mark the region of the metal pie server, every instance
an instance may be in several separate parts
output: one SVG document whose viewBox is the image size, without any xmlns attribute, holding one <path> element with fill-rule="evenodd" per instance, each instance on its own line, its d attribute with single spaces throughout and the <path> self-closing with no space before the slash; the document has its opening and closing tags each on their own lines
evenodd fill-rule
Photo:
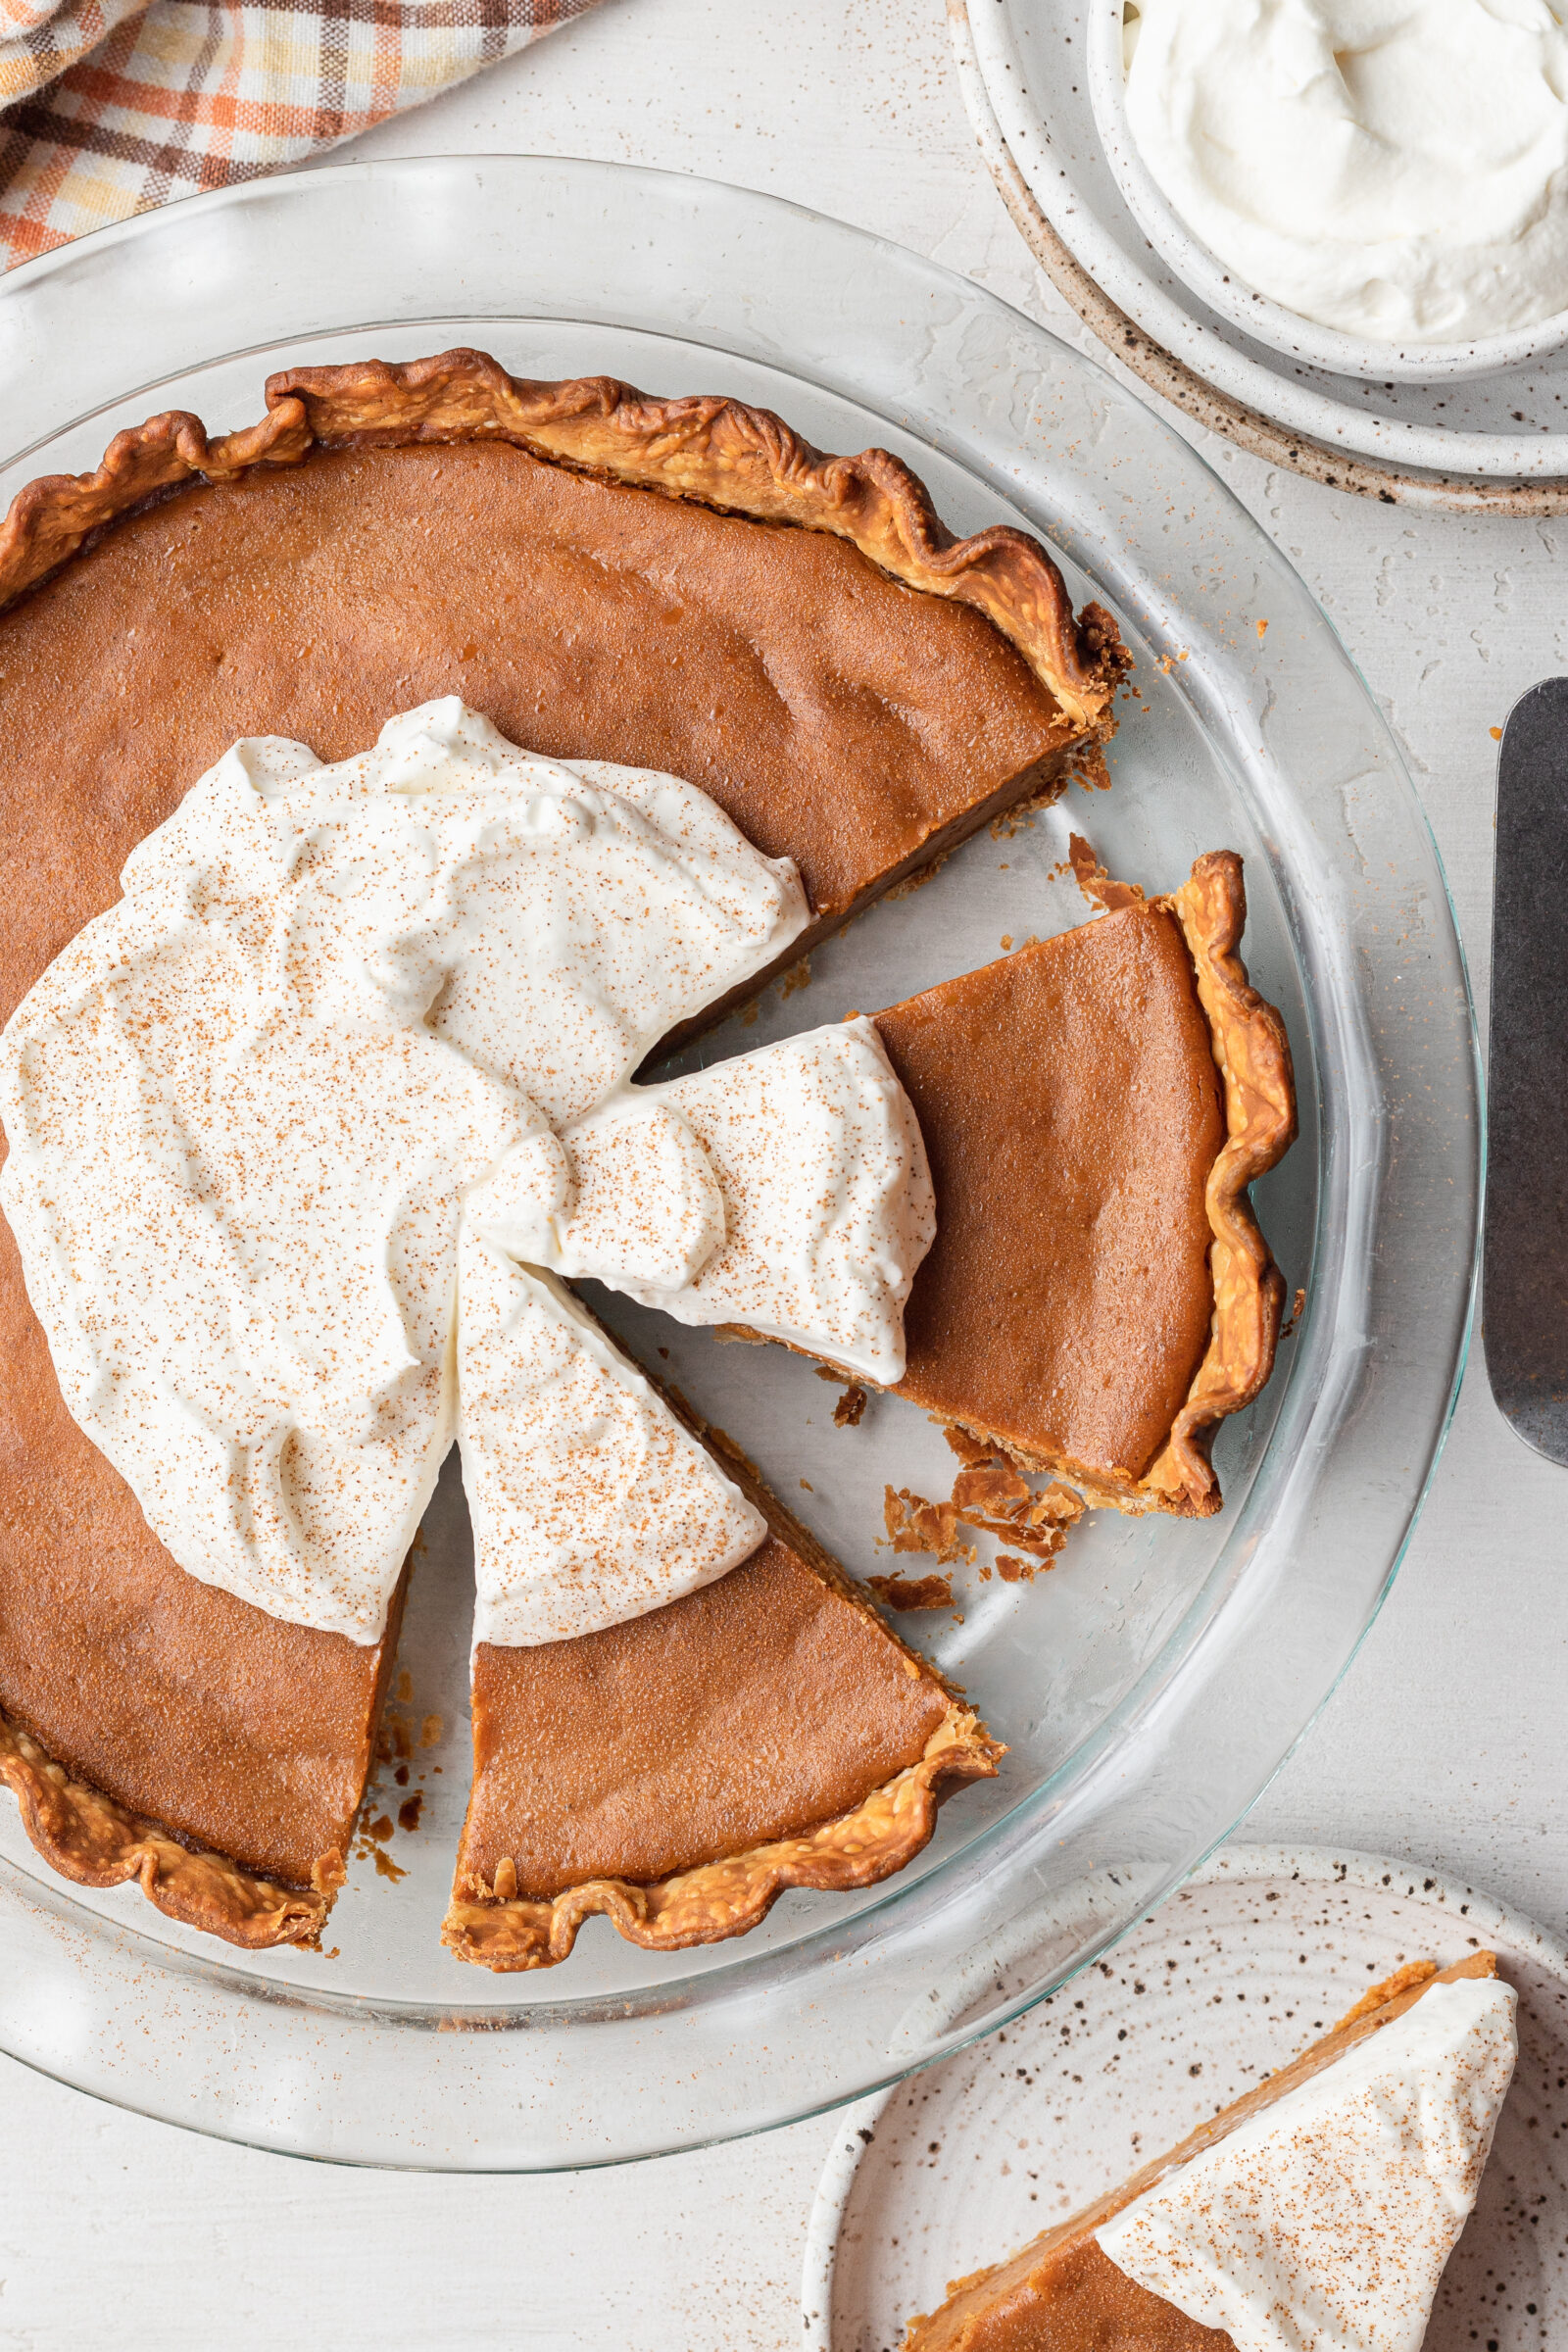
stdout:
<svg viewBox="0 0 1568 2352">
<path fill-rule="evenodd" d="M 1490 1046 L 1488 1172 L 1484 1219 L 1484 1340 L 1490 1383 L 1498 1407 L 1521 1440 L 1551 1461 L 1568 1466 L 1568 676 L 1533 686 L 1515 705 L 1502 735 L 1497 787 Z"/>
</svg>

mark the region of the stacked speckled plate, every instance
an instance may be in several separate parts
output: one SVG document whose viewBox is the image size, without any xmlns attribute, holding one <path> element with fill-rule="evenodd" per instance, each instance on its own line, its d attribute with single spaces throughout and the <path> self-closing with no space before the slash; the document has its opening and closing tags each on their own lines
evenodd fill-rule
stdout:
<svg viewBox="0 0 1568 2352">
<path fill-rule="evenodd" d="M 1209 310 L 1155 252 L 1127 205 L 1103 148 L 1091 100 L 1086 24 L 1092 8 L 1109 0 L 949 0 L 950 23 L 963 95 L 983 154 L 1013 219 L 1055 286 L 1118 359 L 1177 407 L 1258 456 L 1331 485 L 1384 500 L 1469 511 L 1542 514 L 1568 512 L 1568 351 L 1464 380 L 1387 383 L 1337 376 L 1293 360 Z"/>
</svg>

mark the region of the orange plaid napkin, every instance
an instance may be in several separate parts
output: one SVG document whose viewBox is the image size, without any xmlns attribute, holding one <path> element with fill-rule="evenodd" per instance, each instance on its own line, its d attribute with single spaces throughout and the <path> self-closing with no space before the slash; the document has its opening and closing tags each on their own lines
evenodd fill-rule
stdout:
<svg viewBox="0 0 1568 2352">
<path fill-rule="evenodd" d="M 0 0 L 0 267 L 5 269 L 97 227 L 175 199 L 259 175 L 357 134 L 524 46 L 594 4 L 592 0 Z"/>
</svg>

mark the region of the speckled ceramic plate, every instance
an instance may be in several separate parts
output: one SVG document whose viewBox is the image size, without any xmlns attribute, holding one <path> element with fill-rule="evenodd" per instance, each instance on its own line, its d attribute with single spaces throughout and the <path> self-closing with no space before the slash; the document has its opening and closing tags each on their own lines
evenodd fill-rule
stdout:
<svg viewBox="0 0 1568 2352">
<path fill-rule="evenodd" d="M 1476 2210 L 1443 2282 L 1425 2352 L 1532 2352 L 1568 2343 L 1568 1948 L 1482 1893 L 1366 1855 L 1233 1846 L 1100 1961 L 1004 2031 L 875 2100 L 848 2109 L 816 2193 L 802 2282 L 806 2352 L 895 2352 L 909 2315 L 940 2304 L 950 2280 L 1001 2258 L 1184 2135 L 1332 2025 L 1368 1987 L 1408 1958 L 1452 1962 L 1478 1947 L 1495 1948 L 1520 1997 L 1520 2059 Z M 1029 1963 L 1023 1946 L 1001 1973 Z"/>
</svg>

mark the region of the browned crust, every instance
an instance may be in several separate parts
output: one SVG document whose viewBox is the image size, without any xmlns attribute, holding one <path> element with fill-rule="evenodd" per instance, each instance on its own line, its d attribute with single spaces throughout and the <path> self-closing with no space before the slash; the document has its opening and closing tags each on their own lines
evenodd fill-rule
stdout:
<svg viewBox="0 0 1568 2352">
<path fill-rule="evenodd" d="M 172 1918 L 245 1948 L 258 1949 L 292 1943 L 316 1949 L 327 1915 L 347 1877 L 344 1851 L 334 1847 L 315 1859 L 310 1890 L 292 1887 L 212 1850 L 186 1844 L 154 1820 L 138 1814 L 74 1776 L 21 1726 L 0 1710 L 0 1783 L 17 1797 L 24 1830 L 36 1850 L 62 1875 L 79 1884 L 103 1887 L 135 1880 L 148 1900 Z M 366 1755 L 370 1756 L 392 1674 L 414 1554 L 412 1550 L 389 1606 L 380 1666 L 370 1710 Z"/>
<path fill-rule="evenodd" d="M 0 1714 L 0 1782 L 16 1794 L 30 1842 L 58 1873 L 83 1886 L 106 1886 L 135 1880 L 148 1899 L 169 1917 L 250 1949 L 288 1943 L 314 1946 L 344 1873 L 341 1855 L 327 1855 L 317 1865 L 315 1888 L 308 1892 L 290 1890 L 216 1853 L 187 1847 L 152 1822 L 133 1814 L 73 1777 L 19 1727 Z"/>
<path fill-rule="evenodd" d="M 1282 1016 L 1250 984 L 1239 952 L 1248 908 L 1241 857 L 1232 851 L 1201 856 L 1169 904 L 1183 927 L 1224 1089 L 1228 1139 L 1206 1180 L 1205 1206 L 1213 1239 L 1209 1258 L 1215 1304 L 1209 1346 L 1167 1445 L 1138 1487 L 1155 1506 L 1200 1517 L 1219 1511 L 1222 1499 L 1210 1457 L 1217 1425 L 1254 1399 L 1272 1373 L 1286 1289 L 1249 1200 L 1249 1187 L 1277 1164 L 1298 1132 L 1291 1048 Z"/>
<path fill-rule="evenodd" d="M 488 354 L 458 349 L 403 365 L 374 362 L 288 370 L 268 379 L 264 421 L 212 442 L 194 415 L 172 411 L 118 435 L 92 475 L 43 477 L 23 487 L 0 530 L 0 610 L 36 584 L 132 508 L 196 478 L 226 480 L 255 466 L 298 464 L 313 449 L 500 439 L 549 462 L 759 519 L 832 532 L 910 588 L 974 606 L 1015 645 L 1081 737 L 1110 733 L 1113 698 L 1129 661 L 1111 616 L 1093 603 L 1075 619 L 1059 569 L 1038 541 L 1005 524 L 958 540 L 937 516 L 924 486 L 895 456 L 875 448 L 854 457 L 824 456 L 770 412 L 710 395 L 659 401 L 608 376 L 548 382 L 514 378 Z"/>
<path fill-rule="evenodd" d="M 643 1886 L 615 1879 L 595 1880 L 549 1899 L 522 1898 L 478 1880 L 454 1898 L 443 1929 L 443 1941 L 459 1958 L 504 1972 L 549 1967 L 568 1957 L 583 1920 L 594 1913 L 608 1916 L 623 1937 L 648 1949 L 673 1950 L 743 1935 L 760 1923 L 778 1896 L 792 1886 L 840 1891 L 868 1886 L 903 1869 L 929 1841 L 942 1797 L 966 1781 L 995 1777 L 1002 1749 L 956 1700 L 933 1735 L 921 1759 L 862 1800 L 854 1810 L 819 1827 Z"/>
<path fill-rule="evenodd" d="M 308 453 L 313 441 L 303 403 L 285 400 L 270 404 L 270 415 L 258 424 L 210 441 L 203 421 L 187 412 L 166 412 L 116 435 L 97 469 L 90 474 L 42 476 L 24 485 L 15 497 L 0 529 L 0 611 L 6 608 L 78 553 L 100 532 L 137 508 L 195 479 L 228 481 L 258 466 L 298 464 Z"/>
<path fill-rule="evenodd" d="M 1093 2204 L 1051 2229 L 1004 2262 L 949 2282 L 949 2299 L 935 2314 L 915 2314 L 908 2323 L 903 2352 L 960 2352 L 972 2341 L 970 2327 L 985 2311 L 1021 2287 L 1047 2261 L 1094 2232 L 1173 2171 L 1223 2139 L 1251 2116 L 1336 2062 L 1346 2051 L 1405 2013 L 1434 1984 L 1497 1976 L 1496 1954 L 1483 1949 L 1440 1971 L 1430 1962 L 1408 1964 L 1366 1993 L 1327 2034 L 1199 2128 L 1173 2149 L 1149 2164 Z"/>
</svg>

